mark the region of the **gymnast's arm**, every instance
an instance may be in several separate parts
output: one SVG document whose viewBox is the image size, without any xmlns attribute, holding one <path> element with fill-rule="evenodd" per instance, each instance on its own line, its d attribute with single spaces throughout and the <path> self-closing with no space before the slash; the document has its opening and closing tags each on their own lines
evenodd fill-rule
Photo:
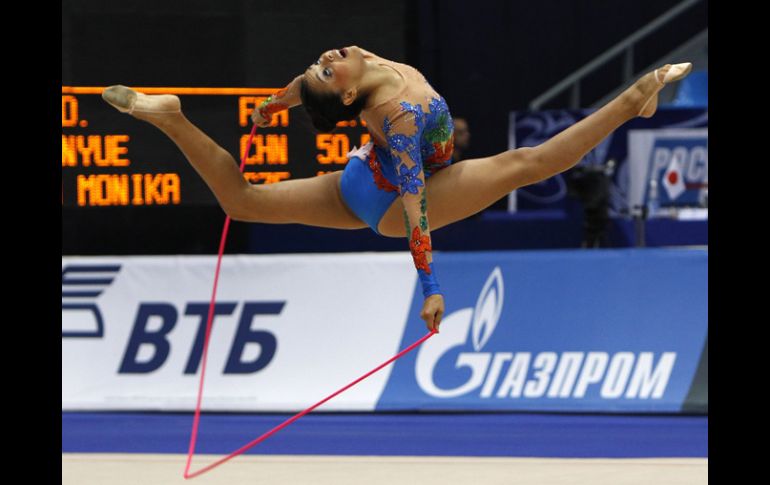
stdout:
<svg viewBox="0 0 770 485">
<path fill-rule="evenodd" d="M 302 75 L 299 75 L 294 79 L 285 87 L 269 97 L 252 112 L 252 121 L 260 127 L 268 126 L 271 122 L 273 114 L 297 106 L 301 105 L 300 86 Z"/>
<path fill-rule="evenodd" d="M 432 260 L 432 247 L 427 212 L 426 187 L 419 145 L 419 133 L 408 136 L 409 125 L 414 132 L 414 123 L 408 116 L 400 116 L 398 120 L 387 126 L 386 131 L 393 159 L 398 160 L 396 168 L 404 216 L 406 235 L 425 299 L 420 317 L 425 320 L 429 330 L 437 330 L 444 312 L 444 303 Z"/>
</svg>

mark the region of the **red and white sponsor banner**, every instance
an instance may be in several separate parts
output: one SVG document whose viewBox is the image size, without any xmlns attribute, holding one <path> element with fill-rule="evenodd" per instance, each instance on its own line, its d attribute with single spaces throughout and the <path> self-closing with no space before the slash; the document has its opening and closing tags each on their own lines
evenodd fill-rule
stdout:
<svg viewBox="0 0 770 485">
<path fill-rule="evenodd" d="M 704 128 L 687 129 L 629 130 L 628 135 L 629 169 L 628 174 L 629 179 L 627 199 L 630 208 L 647 204 L 651 197 L 657 197 L 657 203 L 663 206 L 693 207 L 703 206 L 708 192 L 708 129 Z M 658 189 L 657 194 L 652 195 L 650 189 L 650 180 L 656 180 Z"/>
</svg>

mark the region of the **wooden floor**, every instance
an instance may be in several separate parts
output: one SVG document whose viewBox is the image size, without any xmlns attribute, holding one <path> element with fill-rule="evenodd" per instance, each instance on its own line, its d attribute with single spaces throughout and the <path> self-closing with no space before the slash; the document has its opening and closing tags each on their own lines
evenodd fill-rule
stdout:
<svg viewBox="0 0 770 485">
<path fill-rule="evenodd" d="M 182 475 L 187 456 L 168 454 L 94 454 L 62 453 L 62 485 L 161 485 L 188 484 L 233 485 L 238 484 L 307 485 L 435 485 L 462 484 L 485 485 L 531 484 L 544 485 L 620 485 L 642 484 L 663 485 L 700 485 L 708 483 L 708 460 L 704 458 L 600 459 L 468 457 L 269 455 L 239 456 L 196 478 L 185 480 Z M 192 472 L 199 469 L 221 457 L 198 455 L 193 459 Z"/>
</svg>

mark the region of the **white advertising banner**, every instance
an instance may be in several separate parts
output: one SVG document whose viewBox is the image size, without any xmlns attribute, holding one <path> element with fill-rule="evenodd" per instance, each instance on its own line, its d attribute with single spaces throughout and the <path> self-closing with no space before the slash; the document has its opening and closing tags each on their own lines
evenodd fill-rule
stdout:
<svg viewBox="0 0 770 485">
<path fill-rule="evenodd" d="M 398 353 L 418 279 L 409 252 L 306 255 L 227 256 L 223 259 L 209 349 L 202 409 L 210 411 L 283 411 L 303 409 Z M 202 352 L 216 260 L 216 256 L 181 256 L 173 257 L 62 257 L 62 410 L 194 410 L 202 361 Z M 391 365 L 322 406 L 320 410 L 373 410 L 391 371 Z"/>
</svg>

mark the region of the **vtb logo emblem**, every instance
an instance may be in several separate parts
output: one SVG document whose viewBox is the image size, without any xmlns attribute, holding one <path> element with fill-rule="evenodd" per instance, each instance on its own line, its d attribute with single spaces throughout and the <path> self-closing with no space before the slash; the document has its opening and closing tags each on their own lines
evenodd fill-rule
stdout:
<svg viewBox="0 0 770 485">
<path fill-rule="evenodd" d="M 62 270 L 62 337 L 99 338 L 104 337 L 104 321 L 96 300 L 112 283 L 120 270 L 121 265 L 69 265 Z"/>
</svg>

